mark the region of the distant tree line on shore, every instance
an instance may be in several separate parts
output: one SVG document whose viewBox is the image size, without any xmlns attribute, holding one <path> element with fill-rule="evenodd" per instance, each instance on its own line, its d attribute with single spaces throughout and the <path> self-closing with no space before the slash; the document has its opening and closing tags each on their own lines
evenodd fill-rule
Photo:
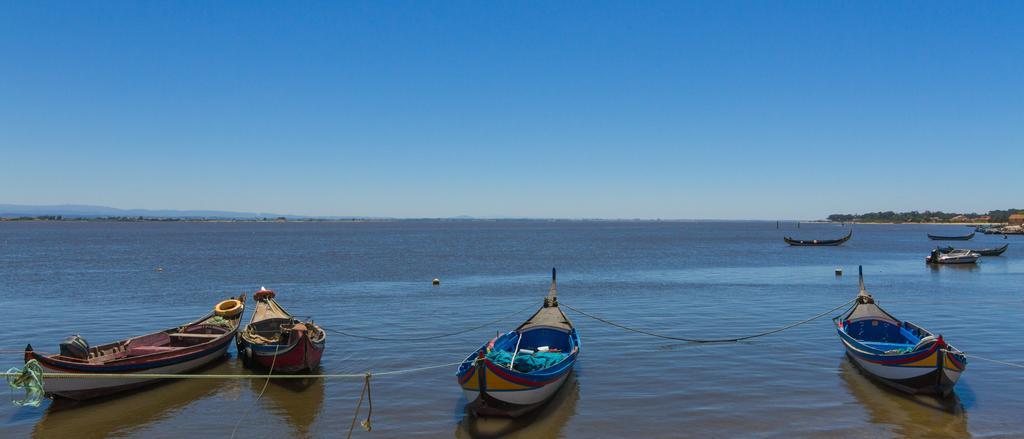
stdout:
<svg viewBox="0 0 1024 439">
<path fill-rule="evenodd" d="M 971 213 L 953 213 L 938 211 L 925 211 L 895 212 L 891 211 L 877 212 L 871 212 L 863 214 L 832 214 L 827 217 L 828 221 L 839 222 L 894 222 L 923 223 L 950 222 L 977 222 L 1006 223 L 1010 215 L 1018 213 L 1024 213 L 1024 209 L 1008 209 L 1006 210 L 992 210 L 985 214 Z"/>
</svg>

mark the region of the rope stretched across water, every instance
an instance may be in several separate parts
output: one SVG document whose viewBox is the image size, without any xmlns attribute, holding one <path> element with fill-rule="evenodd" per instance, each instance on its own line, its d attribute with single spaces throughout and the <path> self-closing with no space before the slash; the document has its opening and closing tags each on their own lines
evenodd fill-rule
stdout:
<svg viewBox="0 0 1024 439">
<path fill-rule="evenodd" d="M 301 374 L 279 375 L 246 374 L 184 374 L 162 373 L 77 373 L 55 372 L 43 372 L 41 375 L 43 379 L 118 379 L 129 378 L 152 379 L 214 379 L 218 380 L 231 379 L 339 379 L 364 378 L 367 373 L 341 374 Z M 410 373 L 419 371 L 461 365 L 463 361 L 406 369 L 376 372 L 371 375 L 396 375 Z M 0 375 L 8 378 L 21 376 L 23 372 L 15 368 Z M 25 365 L 31 364 L 33 360 Z"/>
<path fill-rule="evenodd" d="M 419 337 L 377 337 L 354 334 L 331 328 L 321 327 L 326 331 L 335 333 L 349 337 L 375 341 L 423 341 L 449 337 L 466 333 L 489 326 L 519 314 L 527 310 L 535 307 L 537 304 L 531 304 L 514 312 L 480 325 L 450 333 L 427 336 Z"/>
<path fill-rule="evenodd" d="M 724 343 L 737 342 L 765 336 L 777 333 L 818 319 L 850 305 L 856 301 L 856 298 L 843 304 L 804 320 L 775 329 L 756 334 L 741 337 L 713 339 L 704 339 L 681 337 L 665 335 L 652 332 L 619 324 L 597 316 L 587 313 L 562 302 L 561 305 L 579 314 L 612 326 L 625 330 L 659 338 L 677 341 L 696 343 Z"/>
<path fill-rule="evenodd" d="M 266 379 L 263 389 L 254 403 L 259 400 L 271 379 L 336 379 L 365 378 L 364 391 L 369 394 L 369 379 L 373 374 L 369 372 L 357 374 L 327 374 L 275 375 L 271 373 L 267 375 L 245 374 L 180 374 L 158 373 L 83 373 L 43 372 L 37 360 L 32 359 L 22 369 L 12 368 L 0 375 L 6 378 L 12 390 L 22 390 L 26 391 L 26 398 L 19 400 L 11 400 L 16 405 L 21 406 L 25 405 L 37 407 L 41 404 L 44 394 L 43 380 L 48 379 L 120 379 L 128 378 L 139 379 Z M 412 368 L 379 372 L 374 375 L 398 375 L 426 370 L 461 365 L 463 361 Z M 369 428 L 369 414 L 364 426 Z M 357 405 L 357 415 L 359 409 Z"/>
<path fill-rule="evenodd" d="M 989 358 L 983 357 L 973 354 L 961 353 L 963 355 L 968 358 L 977 359 L 994 363 L 1013 367 L 1020 368 L 1024 368 L 1024 364 L 1013 363 Z"/>
</svg>

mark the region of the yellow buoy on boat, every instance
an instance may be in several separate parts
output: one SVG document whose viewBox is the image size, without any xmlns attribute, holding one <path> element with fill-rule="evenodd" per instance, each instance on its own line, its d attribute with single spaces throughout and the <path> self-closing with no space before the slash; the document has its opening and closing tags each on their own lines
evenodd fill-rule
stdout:
<svg viewBox="0 0 1024 439">
<path fill-rule="evenodd" d="M 228 299 L 217 304 L 214 309 L 215 315 L 223 317 L 232 317 L 242 312 L 243 306 L 242 301 L 235 299 Z"/>
</svg>

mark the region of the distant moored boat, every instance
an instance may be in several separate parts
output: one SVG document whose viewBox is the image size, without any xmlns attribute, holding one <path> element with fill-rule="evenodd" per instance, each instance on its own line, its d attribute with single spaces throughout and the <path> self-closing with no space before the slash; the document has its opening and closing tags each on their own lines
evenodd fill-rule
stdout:
<svg viewBox="0 0 1024 439">
<path fill-rule="evenodd" d="M 975 236 L 975 232 L 969 233 L 971 234 L 960 236 L 946 236 L 927 234 L 928 238 L 932 240 L 970 240 Z"/>
<path fill-rule="evenodd" d="M 797 240 L 787 236 L 783 237 L 785 242 L 792 246 L 838 246 L 849 240 L 852 236 L 852 229 L 847 235 L 839 239 L 823 240 Z"/>
<path fill-rule="evenodd" d="M 1008 248 L 1008 244 L 1002 245 L 1004 246 L 994 248 L 974 249 L 964 249 L 967 251 L 979 254 L 981 256 L 998 256 L 1005 252 Z M 943 253 L 948 253 L 957 250 L 954 247 L 948 246 L 946 247 L 939 248 L 939 251 Z"/>
<path fill-rule="evenodd" d="M 935 248 L 930 255 L 925 258 L 926 263 L 941 264 L 975 264 L 980 257 L 980 254 L 967 250 L 954 250 L 944 254 L 940 249 Z"/>
</svg>

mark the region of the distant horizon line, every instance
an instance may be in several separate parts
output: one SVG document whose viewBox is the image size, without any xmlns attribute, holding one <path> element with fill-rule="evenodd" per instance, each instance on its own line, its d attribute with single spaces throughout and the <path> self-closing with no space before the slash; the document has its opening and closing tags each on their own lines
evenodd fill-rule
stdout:
<svg viewBox="0 0 1024 439">
<path fill-rule="evenodd" d="M 586 221 L 670 221 L 683 222 L 706 221 L 787 221 L 831 222 L 826 217 L 810 219 L 792 218 L 675 218 L 649 217 L 553 217 L 531 216 L 478 216 L 470 215 L 440 216 L 384 216 L 362 215 L 303 215 L 266 212 L 251 212 L 199 209 L 161 209 L 121 208 L 99 205 L 69 203 L 48 205 L 8 204 L 0 203 L 0 217 L 5 218 L 52 216 L 86 219 L 100 219 L 108 217 L 141 217 L 145 219 L 170 219 L 187 220 L 208 219 L 231 220 L 254 220 L 269 219 L 334 221 L 347 220 L 491 220 Z"/>
<path fill-rule="evenodd" d="M 288 220 L 468 220 L 537 220 L 618 221 L 809 221 L 828 221 L 824 218 L 810 219 L 788 218 L 673 218 L 651 217 L 554 217 L 532 216 L 507 216 L 503 215 L 489 216 L 463 215 L 445 216 L 385 216 L 363 215 L 311 215 L 285 214 L 269 212 L 250 212 L 203 209 L 164 209 L 122 208 L 99 205 L 69 203 L 65 204 L 39 205 L 0 203 L 0 217 L 7 218 L 41 216 L 57 216 L 77 218 L 132 217 L 176 219 L 273 219 L 282 218 Z"/>
</svg>

